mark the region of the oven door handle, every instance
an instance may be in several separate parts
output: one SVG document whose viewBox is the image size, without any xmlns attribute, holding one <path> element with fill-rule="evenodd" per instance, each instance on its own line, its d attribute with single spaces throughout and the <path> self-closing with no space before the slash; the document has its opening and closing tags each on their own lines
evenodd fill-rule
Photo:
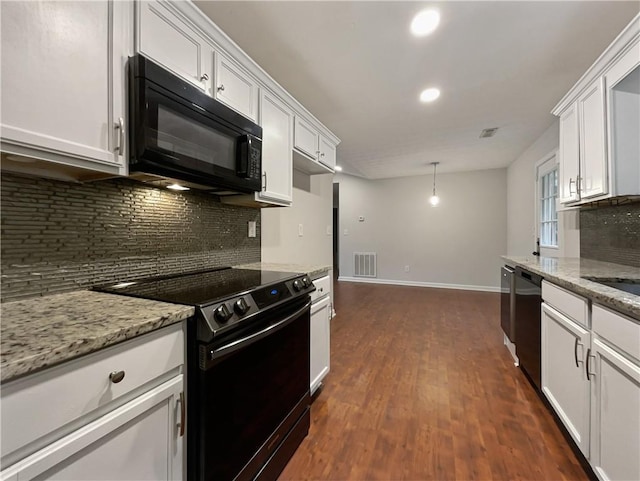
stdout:
<svg viewBox="0 0 640 481">
<path fill-rule="evenodd" d="M 233 341 L 214 350 L 215 349 L 210 350 L 209 355 L 209 361 L 218 360 L 259 340 L 285 327 L 311 307 L 311 301 L 308 301 L 305 305 L 283 319 L 257 332 Z"/>
</svg>

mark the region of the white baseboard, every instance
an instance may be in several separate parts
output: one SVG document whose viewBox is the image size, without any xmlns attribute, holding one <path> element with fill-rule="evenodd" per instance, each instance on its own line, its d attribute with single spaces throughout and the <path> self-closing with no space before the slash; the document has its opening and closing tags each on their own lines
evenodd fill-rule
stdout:
<svg viewBox="0 0 640 481">
<path fill-rule="evenodd" d="M 459 284 L 453 284 L 437 283 L 417 281 L 396 280 L 388 279 L 338 276 L 338 281 L 379 284 L 418 287 L 423 287 L 449 289 L 464 290 L 490 292 L 501 292 L 500 287 L 492 286 L 465 285 Z"/>
</svg>

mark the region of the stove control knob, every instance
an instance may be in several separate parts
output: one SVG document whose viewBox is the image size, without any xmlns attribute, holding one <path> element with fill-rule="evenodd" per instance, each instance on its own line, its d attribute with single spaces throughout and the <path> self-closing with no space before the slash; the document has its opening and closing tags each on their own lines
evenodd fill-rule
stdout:
<svg viewBox="0 0 640 481">
<path fill-rule="evenodd" d="M 249 309 L 249 306 L 243 297 L 234 302 L 234 309 L 237 314 L 241 316 L 245 314 Z"/>
<path fill-rule="evenodd" d="M 297 280 L 294 280 L 292 284 L 294 291 L 299 292 L 303 286 L 300 280 L 296 279 Z"/>
<path fill-rule="evenodd" d="M 217 321 L 221 323 L 225 323 L 229 320 L 232 315 L 232 312 L 227 308 L 226 304 L 222 304 L 214 310 L 214 316 Z"/>
<path fill-rule="evenodd" d="M 302 284 L 303 284 L 305 288 L 310 286 L 311 283 L 309 278 L 307 277 L 303 277 L 302 280 Z"/>
</svg>

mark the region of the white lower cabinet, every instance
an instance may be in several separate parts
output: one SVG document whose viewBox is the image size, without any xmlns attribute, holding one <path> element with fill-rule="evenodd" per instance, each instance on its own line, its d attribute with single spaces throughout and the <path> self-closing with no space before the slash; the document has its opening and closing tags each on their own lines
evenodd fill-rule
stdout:
<svg viewBox="0 0 640 481">
<path fill-rule="evenodd" d="M 317 390 L 328 373 L 330 369 L 330 322 L 332 315 L 331 290 L 331 270 L 329 275 L 313 280 L 316 290 L 311 295 L 312 299 L 310 327 L 310 390 L 312 394 Z"/>
<path fill-rule="evenodd" d="M 164 328 L 125 342 L 3 384 L 1 410 L 2 468 L 0 480 L 182 480 L 184 471 L 183 455 L 186 413 L 184 394 L 184 327 L 178 324 Z"/>
<path fill-rule="evenodd" d="M 586 352 L 590 339 L 590 333 L 552 307 L 543 303 L 541 332 L 542 338 L 541 369 L 542 390 L 578 446 L 587 458 L 589 454 L 590 383 L 586 376 L 585 363 Z"/>
<path fill-rule="evenodd" d="M 610 311 L 594 306 L 594 329 L 589 370 L 592 384 L 591 411 L 591 435 L 592 441 L 590 462 L 600 480 L 640 480 L 640 351 L 634 351 L 631 357 L 623 354 L 616 344 L 601 337 L 595 321 L 601 314 L 613 322 L 602 325 L 605 330 L 616 324 L 622 329 L 606 331 L 607 338 L 615 340 L 616 332 L 627 337 L 620 339 L 621 343 L 625 341 L 636 344 L 640 343 L 640 323 L 620 316 Z"/>
<path fill-rule="evenodd" d="M 330 298 L 326 296 L 323 300 L 313 303 L 311 314 L 310 341 L 310 389 L 312 394 L 316 391 L 322 381 L 329 371 L 330 345 Z"/>
<path fill-rule="evenodd" d="M 542 341 L 541 345 L 542 381 L 542 391 L 601 481 L 624 481 L 640 479 L 640 378 L 640 322 L 593 303 L 591 311 L 591 330 L 587 330 L 562 313 L 575 306 L 576 296 L 568 291 L 563 298 L 559 289 L 550 290 L 547 282 L 547 292 L 553 293 L 554 307 L 548 305 L 543 280 L 543 300 L 541 322 Z"/>
<path fill-rule="evenodd" d="M 178 432 L 183 421 L 181 417 L 180 394 L 183 389 L 183 375 L 181 374 L 151 390 L 17 463 L 1 473 L 2 480 L 63 480 L 68 481 L 105 480 L 182 480 L 182 446 Z"/>
</svg>

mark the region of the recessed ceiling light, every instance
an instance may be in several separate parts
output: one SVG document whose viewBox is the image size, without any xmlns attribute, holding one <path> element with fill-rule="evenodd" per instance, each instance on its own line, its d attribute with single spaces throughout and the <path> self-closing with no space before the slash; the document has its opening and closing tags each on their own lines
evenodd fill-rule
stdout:
<svg viewBox="0 0 640 481">
<path fill-rule="evenodd" d="M 337 165 L 334 167 L 335 171 L 340 172 L 344 169 L 340 166 Z"/>
<path fill-rule="evenodd" d="M 414 36 L 424 36 L 433 32 L 438 26 L 440 19 L 440 15 L 438 11 L 434 9 L 427 9 L 416 14 L 411 23 L 411 31 Z"/>
<path fill-rule="evenodd" d="M 172 184 L 167 186 L 168 189 L 179 191 L 185 191 L 190 190 L 190 188 L 177 184 Z"/>
<path fill-rule="evenodd" d="M 428 88 L 421 92 L 420 97 L 420 101 L 425 102 L 431 102 L 437 99 L 440 95 L 440 90 L 436 88 Z"/>
</svg>

